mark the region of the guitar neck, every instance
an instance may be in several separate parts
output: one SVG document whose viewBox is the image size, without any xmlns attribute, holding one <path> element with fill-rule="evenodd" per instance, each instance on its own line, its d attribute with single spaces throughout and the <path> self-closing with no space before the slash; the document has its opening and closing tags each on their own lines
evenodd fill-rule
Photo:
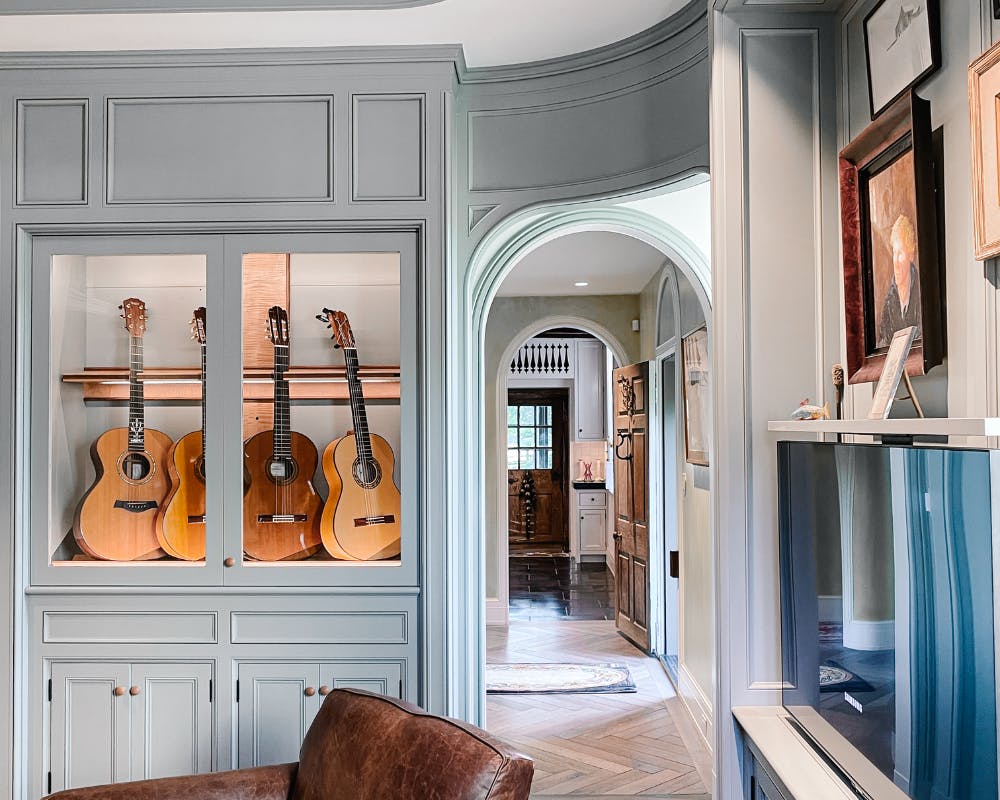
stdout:
<svg viewBox="0 0 1000 800">
<path fill-rule="evenodd" d="M 274 345 L 274 406 L 273 449 L 274 455 L 280 457 L 291 457 L 290 430 L 289 388 L 284 376 L 288 368 L 289 360 L 288 345 Z"/>
<path fill-rule="evenodd" d="M 202 452 L 201 453 L 202 460 L 204 463 L 206 450 L 207 418 L 207 359 L 206 344 L 202 343 L 200 346 L 201 354 L 201 429 L 202 432 L 201 443 Z"/>
<path fill-rule="evenodd" d="M 345 348 L 344 350 L 348 385 L 357 450 L 360 458 L 369 462 L 373 457 L 366 411 L 361 382 L 358 376 L 359 364 L 356 348 Z"/>
<path fill-rule="evenodd" d="M 144 390 L 143 385 L 138 376 L 143 367 L 143 342 L 142 337 L 130 336 L 129 381 L 130 390 L 129 401 L 128 450 L 142 452 L 145 448 L 144 425 Z"/>
</svg>

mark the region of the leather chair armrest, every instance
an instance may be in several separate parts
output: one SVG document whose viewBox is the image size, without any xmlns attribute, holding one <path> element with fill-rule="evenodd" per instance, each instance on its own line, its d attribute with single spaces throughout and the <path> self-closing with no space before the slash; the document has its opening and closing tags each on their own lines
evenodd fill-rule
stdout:
<svg viewBox="0 0 1000 800">
<path fill-rule="evenodd" d="M 114 784 L 68 790 L 51 795 L 48 800 L 288 800 L 295 780 L 298 764 L 286 764 L 233 771 Z"/>
</svg>

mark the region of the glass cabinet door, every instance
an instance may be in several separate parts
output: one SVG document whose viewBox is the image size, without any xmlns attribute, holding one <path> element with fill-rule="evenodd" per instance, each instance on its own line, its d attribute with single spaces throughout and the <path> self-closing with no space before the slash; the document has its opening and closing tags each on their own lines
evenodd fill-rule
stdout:
<svg viewBox="0 0 1000 800">
<path fill-rule="evenodd" d="M 399 234 L 227 238 L 227 264 L 239 272 L 242 376 L 240 433 L 239 518 L 227 512 L 227 529 L 234 532 L 226 552 L 241 568 L 226 573 L 226 582 L 374 584 L 409 582 L 415 577 L 415 520 L 412 511 L 414 452 L 413 390 L 417 328 L 415 238 Z"/>
<path fill-rule="evenodd" d="M 210 363 L 208 282 L 210 269 L 221 273 L 221 250 L 218 239 L 120 237 L 94 240 L 35 239 L 29 296 L 19 309 L 19 377 L 30 379 L 31 391 L 20 393 L 20 413 L 32 423 L 22 451 L 30 465 L 30 516 L 25 517 L 33 554 L 33 580 L 43 583 L 200 583 L 217 579 L 205 571 L 208 553 L 221 550 L 221 517 L 205 506 L 214 480 L 203 434 L 207 419 L 204 387 Z"/>
</svg>

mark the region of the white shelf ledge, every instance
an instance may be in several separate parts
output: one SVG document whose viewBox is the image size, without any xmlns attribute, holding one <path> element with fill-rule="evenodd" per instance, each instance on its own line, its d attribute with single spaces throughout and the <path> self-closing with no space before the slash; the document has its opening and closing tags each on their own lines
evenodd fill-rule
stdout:
<svg viewBox="0 0 1000 800">
<path fill-rule="evenodd" d="M 993 437 L 1000 436 L 1000 418 L 926 418 L 922 419 L 855 420 L 773 421 L 768 422 L 768 431 L 780 433 L 803 433 L 881 435 Z"/>
</svg>

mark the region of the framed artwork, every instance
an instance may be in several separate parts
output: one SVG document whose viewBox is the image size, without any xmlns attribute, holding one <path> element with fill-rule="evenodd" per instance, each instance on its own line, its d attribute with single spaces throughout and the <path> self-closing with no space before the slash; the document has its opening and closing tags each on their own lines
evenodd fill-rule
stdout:
<svg viewBox="0 0 1000 800">
<path fill-rule="evenodd" d="M 940 16 L 938 0 L 881 0 L 865 18 L 864 23 L 870 106 L 873 119 L 908 91 L 938 69 L 941 63 Z"/>
<path fill-rule="evenodd" d="M 976 259 L 984 260 L 1000 256 L 1000 167 L 1000 127 L 995 109 L 1000 105 L 1000 43 L 988 50 L 971 64 L 968 75 L 971 125 L 973 209 Z"/>
<path fill-rule="evenodd" d="M 868 419 L 887 419 L 889 415 L 903 373 L 906 360 L 917 332 L 917 328 L 912 326 L 897 331 L 894 335 L 887 354 L 883 370 L 874 394 L 872 407 L 868 415 Z"/>
<path fill-rule="evenodd" d="M 709 391 L 710 364 L 709 360 L 707 327 L 702 327 L 682 339 L 681 345 L 683 366 L 683 391 L 686 461 L 693 464 L 708 466 L 710 404 Z"/>
<path fill-rule="evenodd" d="M 942 362 L 944 355 L 944 325 L 939 258 L 937 205 L 929 104 L 912 93 L 903 96 L 840 153 L 840 187 L 843 244 L 848 383 L 876 382 L 882 374 L 886 355 L 896 331 L 912 326 L 916 328 L 915 341 L 904 366 L 908 375 L 921 375 Z"/>
</svg>

